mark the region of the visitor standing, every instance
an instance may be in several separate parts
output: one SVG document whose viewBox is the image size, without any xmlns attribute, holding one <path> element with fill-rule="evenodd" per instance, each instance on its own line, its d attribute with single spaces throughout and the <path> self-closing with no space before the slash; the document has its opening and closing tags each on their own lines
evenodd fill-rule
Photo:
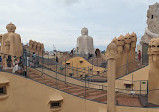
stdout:
<svg viewBox="0 0 159 112">
<path fill-rule="evenodd" d="M 58 64 L 58 57 L 56 55 L 56 61 Z"/>
<path fill-rule="evenodd" d="M 2 61 L 2 57 L 0 55 L 0 64 Z"/>
<path fill-rule="evenodd" d="M 3 67 L 2 64 L 2 57 L 0 55 L 0 69 L 1 71 Z"/>
<path fill-rule="evenodd" d="M 141 59 L 141 51 L 139 49 L 138 56 L 138 60 L 140 63 Z"/>
<path fill-rule="evenodd" d="M 7 67 L 11 67 L 12 65 L 12 60 L 10 55 L 8 55 L 8 59 L 6 60 L 7 64 Z"/>
</svg>

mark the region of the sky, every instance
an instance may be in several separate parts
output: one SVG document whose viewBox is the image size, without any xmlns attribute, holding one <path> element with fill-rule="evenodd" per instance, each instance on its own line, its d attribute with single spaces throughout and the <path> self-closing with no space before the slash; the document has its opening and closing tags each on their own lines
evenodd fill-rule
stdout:
<svg viewBox="0 0 159 112">
<path fill-rule="evenodd" d="M 121 34 L 124 35 L 129 32 L 130 33 L 134 32 L 137 33 L 138 41 L 139 42 L 142 36 L 147 25 L 146 24 L 148 6 L 153 4 L 159 1 L 159 0 L 0 0 L 0 34 L 3 34 L 7 32 L 6 25 L 11 22 L 16 25 L 17 29 L 16 28 L 16 33 L 20 34 L 23 43 L 28 43 L 30 39 L 40 42 L 44 43 L 45 50 L 50 51 L 54 50 L 53 45 L 55 46 L 56 50 L 65 51 L 70 51 L 71 49 L 76 47 L 76 43 L 77 39 L 81 34 L 81 30 L 83 27 L 87 27 L 89 31 L 89 35 L 94 38 L 94 44 L 95 48 L 99 48 L 101 50 L 105 50 L 107 46 L 111 41 L 115 37 L 119 37 Z"/>
</svg>

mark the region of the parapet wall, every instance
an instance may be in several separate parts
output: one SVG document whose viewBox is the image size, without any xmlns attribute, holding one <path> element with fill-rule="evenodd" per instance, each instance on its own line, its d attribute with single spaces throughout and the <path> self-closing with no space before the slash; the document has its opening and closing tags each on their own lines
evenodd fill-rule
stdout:
<svg viewBox="0 0 159 112">
<path fill-rule="evenodd" d="M 8 89 L 8 98 L 1 100 L 0 101 L 0 112 L 55 112 L 50 110 L 50 104 L 49 106 L 50 96 L 53 95 L 61 95 L 63 98 L 63 102 L 61 106 L 61 109 L 56 112 L 85 112 L 83 111 L 92 112 L 106 112 L 107 106 L 106 104 L 98 103 L 83 99 L 68 94 L 57 90 L 55 89 L 39 83 L 25 78 L 23 77 L 8 73 L 2 72 L 0 72 L 0 78 L 4 77 L 8 79 L 9 80 Z M 144 108 L 120 106 L 116 106 L 116 112 L 132 112 L 136 111 L 137 112 L 159 112 L 159 109 L 155 108 Z"/>
</svg>

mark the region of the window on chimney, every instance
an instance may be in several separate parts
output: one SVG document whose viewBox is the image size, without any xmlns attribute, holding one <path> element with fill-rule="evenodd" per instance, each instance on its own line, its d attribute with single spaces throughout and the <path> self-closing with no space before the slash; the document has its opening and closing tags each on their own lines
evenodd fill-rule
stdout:
<svg viewBox="0 0 159 112">
<path fill-rule="evenodd" d="M 61 107 L 61 102 L 59 101 L 55 101 L 57 102 L 51 102 L 50 105 L 51 108 L 57 108 Z"/>
</svg>

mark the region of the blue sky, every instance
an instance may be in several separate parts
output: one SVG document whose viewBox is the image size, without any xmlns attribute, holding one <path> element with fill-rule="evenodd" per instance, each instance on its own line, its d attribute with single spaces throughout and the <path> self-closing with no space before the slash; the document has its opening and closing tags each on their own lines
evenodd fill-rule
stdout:
<svg viewBox="0 0 159 112">
<path fill-rule="evenodd" d="M 159 1 L 155 0 L 0 0 L 0 15 L 1 13 L 0 22 L 0 33 L 5 33 L 6 31 L 5 26 L 10 22 L 14 23 L 17 27 L 16 33 L 20 33 L 23 43 L 28 43 L 30 39 L 45 43 L 45 49 L 49 51 L 53 49 L 53 43 L 57 50 L 68 51 L 76 47 L 76 41 L 77 37 L 81 35 L 80 32 L 81 28 L 86 27 L 89 29 L 89 35 L 94 38 L 94 42 L 95 48 L 100 48 L 101 50 L 105 50 L 107 46 L 110 42 L 115 36 L 117 37 L 122 34 L 124 35 L 128 32 L 136 32 L 138 37 L 138 42 L 144 33 L 146 25 L 146 17 L 148 6 L 153 4 Z"/>
</svg>

